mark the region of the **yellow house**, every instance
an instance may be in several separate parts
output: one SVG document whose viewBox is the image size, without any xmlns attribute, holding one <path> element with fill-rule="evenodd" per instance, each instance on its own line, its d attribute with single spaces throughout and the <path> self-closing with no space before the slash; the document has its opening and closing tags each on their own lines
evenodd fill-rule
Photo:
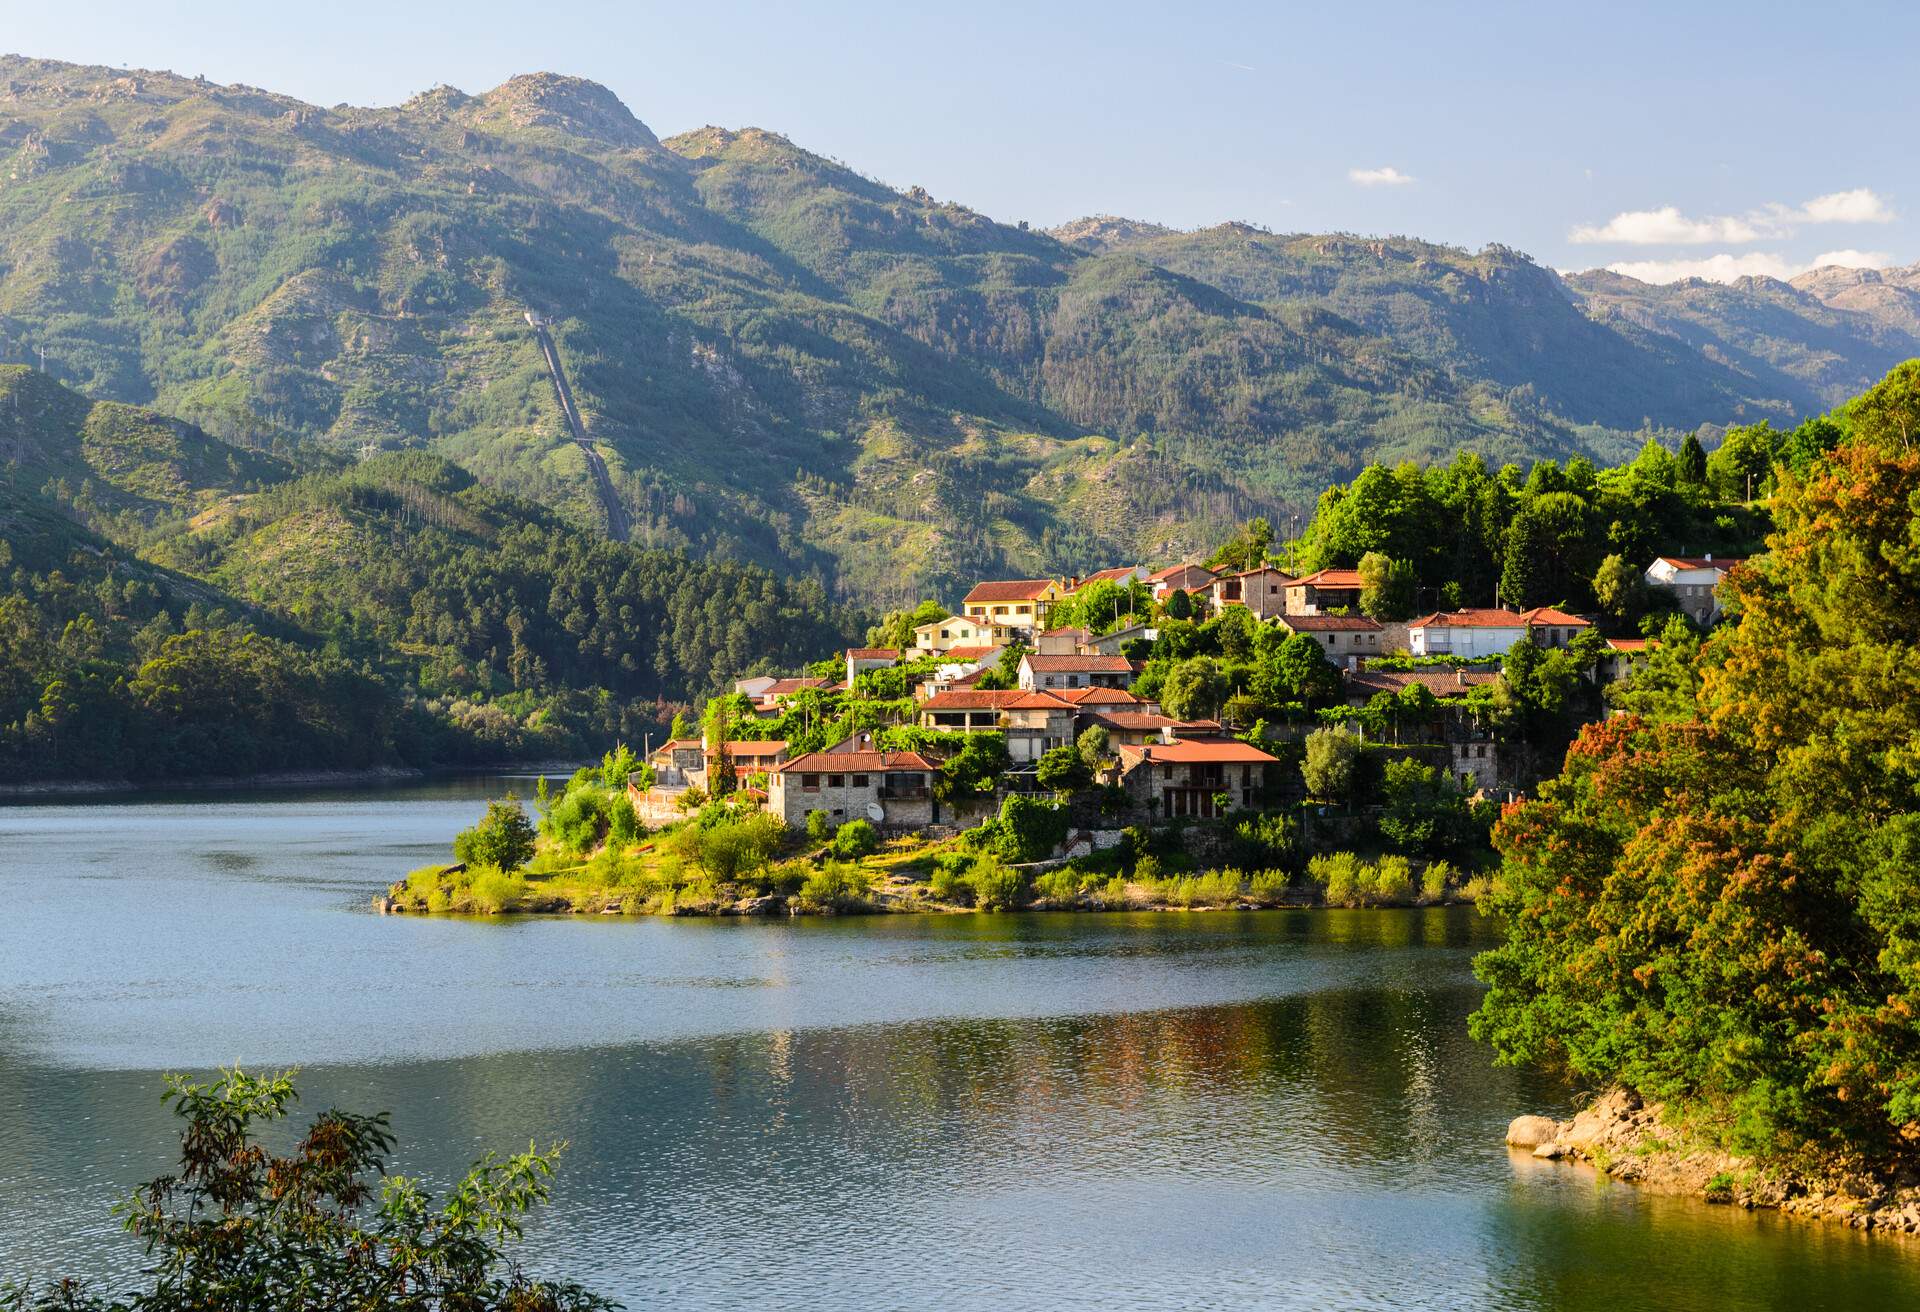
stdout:
<svg viewBox="0 0 1920 1312">
<path fill-rule="evenodd" d="M 1056 581 L 1045 579 L 1027 579 L 983 582 L 976 584 L 962 602 L 966 617 L 999 627 L 1018 629 L 1039 629 L 1047 627 L 1047 616 L 1052 606 L 1069 596 Z"/>
<path fill-rule="evenodd" d="M 915 650 L 921 653 L 944 652 L 957 647 L 985 647 L 999 645 L 1000 638 L 993 625 L 962 616 L 950 616 L 943 619 L 918 626 L 913 630 Z"/>
</svg>

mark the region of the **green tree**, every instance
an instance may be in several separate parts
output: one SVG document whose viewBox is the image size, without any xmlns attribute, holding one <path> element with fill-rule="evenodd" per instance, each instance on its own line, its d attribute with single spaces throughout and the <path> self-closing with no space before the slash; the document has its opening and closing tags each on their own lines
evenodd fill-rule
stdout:
<svg viewBox="0 0 1920 1312">
<path fill-rule="evenodd" d="M 1618 619 L 1630 619 L 1643 608 L 1645 585 L 1642 573 L 1616 552 L 1604 557 L 1590 585 L 1595 598 L 1606 613 Z"/>
<path fill-rule="evenodd" d="M 358 1115 L 333 1108 L 319 1114 L 287 1155 L 262 1142 L 258 1127 L 285 1119 L 296 1096 L 291 1073 L 256 1077 L 236 1068 L 207 1085 L 167 1075 L 165 1101 L 183 1122 L 179 1170 L 140 1187 L 119 1210 L 126 1231 L 145 1246 L 143 1287 L 114 1296 L 98 1295 L 77 1282 L 34 1290 L 0 1285 L 0 1305 L 26 1312 L 177 1312 L 216 1308 L 226 1312 L 336 1312 L 340 1309 L 405 1307 L 423 1312 L 583 1312 L 617 1306 L 573 1283 L 533 1280 L 513 1260 L 508 1245 L 521 1237 L 524 1220 L 547 1199 L 560 1148 L 478 1160 L 441 1204 L 415 1179 L 385 1172 L 395 1142 L 386 1115 Z"/>
<path fill-rule="evenodd" d="M 1707 479 L 1708 456 L 1696 433 L 1689 433 L 1681 445 L 1678 461 L 1678 474 L 1683 481 L 1696 486 L 1704 485 Z"/>
<path fill-rule="evenodd" d="M 509 873 L 518 869 L 531 859 L 535 850 L 536 832 L 519 800 L 510 794 L 505 798 L 490 802 L 480 822 L 475 826 L 460 832 L 454 839 L 453 850 L 457 860 L 470 866 L 492 866 Z"/>
<path fill-rule="evenodd" d="M 1076 751 L 1089 772 L 1096 773 L 1108 766 L 1114 758 L 1110 732 L 1105 725 L 1094 724 L 1082 731 L 1076 741 Z"/>
<path fill-rule="evenodd" d="M 868 855 L 877 850 L 879 843 L 878 834 L 871 822 L 863 818 L 855 818 L 840 826 L 833 839 L 835 855 L 843 859 L 857 859 Z"/>
<path fill-rule="evenodd" d="M 1388 763 L 1383 772 L 1381 834 L 1399 852 L 1412 856 L 1460 855 L 1476 838 L 1474 817 L 1465 793 L 1446 772 L 1412 758 L 1399 758 Z M 1484 841 L 1485 830 L 1483 826 L 1476 837 Z"/>
<path fill-rule="evenodd" d="M 1310 796 L 1323 801 L 1349 801 L 1357 783 L 1361 747 L 1357 738 L 1340 730 L 1328 728 L 1314 731 L 1306 739 L 1302 775 Z"/>
<path fill-rule="evenodd" d="M 1363 584 L 1360 600 L 1361 610 L 1370 618 L 1380 621 L 1404 620 L 1412 615 L 1415 589 L 1415 578 L 1412 563 L 1408 561 L 1394 561 L 1381 552 L 1370 552 L 1361 558 L 1358 568 Z"/>
<path fill-rule="evenodd" d="M 1309 705 L 1325 704 L 1336 698 L 1340 689 L 1340 673 L 1327 657 L 1323 646 L 1309 634 L 1293 634 L 1280 643 L 1270 664 L 1280 688 Z"/>
<path fill-rule="evenodd" d="M 1168 674 L 1159 694 L 1159 701 L 1168 715 L 1176 719 L 1191 720 L 1210 718 L 1216 714 L 1230 690 L 1229 682 L 1216 661 L 1209 657 L 1195 657 L 1176 664 Z"/>
<path fill-rule="evenodd" d="M 1059 793 L 1071 793 L 1083 790 L 1092 783 L 1092 772 L 1074 747 L 1062 746 L 1047 750 L 1039 759 L 1036 766 L 1036 781 L 1043 788 Z"/>
<path fill-rule="evenodd" d="M 1724 501 L 1744 501 L 1767 496 L 1771 490 L 1771 477 L 1774 460 L 1782 435 L 1775 431 L 1767 420 L 1757 424 L 1735 427 L 1728 430 L 1720 445 L 1708 459 L 1708 475 L 1713 488 Z"/>
</svg>

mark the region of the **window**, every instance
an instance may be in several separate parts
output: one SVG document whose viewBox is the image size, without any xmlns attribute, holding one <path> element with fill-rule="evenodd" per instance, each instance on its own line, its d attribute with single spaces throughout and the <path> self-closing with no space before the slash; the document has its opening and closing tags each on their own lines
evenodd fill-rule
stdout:
<svg viewBox="0 0 1920 1312">
<path fill-rule="evenodd" d="M 828 776 L 828 786 L 832 788 L 840 788 L 844 787 L 844 776 L 836 774 Z"/>
<path fill-rule="evenodd" d="M 1326 642 L 1331 648 L 1335 643 L 1335 636 L 1329 633 L 1326 638 Z"/>
<path fill-rule="evenodd" d="M 802 774 L 802 789 L 809 791 L 818 791 L 820 784 L 820 776 L 816 774 Z"/>
<path fill-rule="evenodd" d="M 864 788 L 868 787 L 868 776 L 864 774 L 856 774 L 852 776 L 852 787 L 857 788 Z"/>
</svg>

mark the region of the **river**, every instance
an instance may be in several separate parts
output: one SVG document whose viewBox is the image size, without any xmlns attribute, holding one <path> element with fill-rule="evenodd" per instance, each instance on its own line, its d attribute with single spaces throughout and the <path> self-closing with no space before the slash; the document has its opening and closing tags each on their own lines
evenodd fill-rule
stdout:
<svg viewBox="0 0 1920 1312">
<path fill-rule="evenodd" d="M 137 799 L 0 807 L 0 1275 L 131 1274 L 140 1260 L 107 1213 L 112 1202 L 171 1162 L 173 1123 L 158 1101 L 161 1071 L 300 1065 L 304 1109 L 390 1110 L 401 1145 L 392 1166 L 443 1185 L 483 1149 L 569 1140 L 554 1200 L 526 1243 L 532 1268 L 571 1275 L 635 1308 L 986 1308 L 1861 1309 L 1920 1307 L 1920 1250 L 1912 1242 L 1661 1197 L 1505 1151 L 1500 1131 L 1519 1111 L 1565 1112 L 1571 1095 L 1538 1075 L 1497 1068 L 1463 1030 L 1478 997 L 1469 962 L 1492 932 L 1471 910 L 852 918 L 770 922 L 579 919 L 500 922 L 375 916 L 369 898 L 396 874 L 437 857 L 499 781 L 475 779 L 379 790 Z"/>
</svg>

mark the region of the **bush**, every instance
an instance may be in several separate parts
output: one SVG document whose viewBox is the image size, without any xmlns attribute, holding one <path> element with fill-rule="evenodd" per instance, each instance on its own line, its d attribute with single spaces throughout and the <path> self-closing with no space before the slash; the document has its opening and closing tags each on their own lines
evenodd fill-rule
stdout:
<svg viewBox="0 0 1920 1312">
<path fill-rule="evenodd" d="M 518 874 L 489 867 L 474 871 L 469 893 L 469 897 L 474 909 L 486 914 L 494 914 L 505 910 L 525 896 L 527 887 L 526 880 Z"/>
<path fill-rule="evenodd" d="M 1331 906 L 1359 906 L 1361 878 L 1364 868 L 1358 858 L 1350 851 L 1313 857 L 1308 864 L 1308 877 L 1321 887 L 1326 903 Z"/>
<path fill-rule="evenodd" d="M 1024 863 L 1041 860 L 1051 854 L 1066 838 L 1069 812 L 1063 807 L 1057 807 L 1013 793 L 1004 800 L 999 820 L 997 851 L 1005 860 Z"/>
<path fill-rule="evenodd" d="M 857 859 L 873 853 L 879 847 L 879 837 L 872 823 L 865 819 L 855 819 L 841 825 L 834 838 L 833 843 L 835 854 L 844 859 Z"/>
<path fill-rule="evenodd" d="M 1413 884 L 1411 864 L 1405 856 L 1392 855 L 1382 858 L 1373 869 L 1370 885 L 1366 890 L 1375 904 L 1403 903 L 1411 899 Z"/>
<path fill-rule="evenodd" d="M 520 802 L 510 794 L 506 798 L 490 802 L 482 819 L 477 825 L 458 834 L 454 840 L 453 851 L 457 860 L 470 866 L 490 866 L 505 871 L 517 870 L 533 856 L 535 845 L 535 831 Z"/>
<path fill-rule="evenodd" d="M 1057 902 L 1070 902 L 1077 898 L 1085 882 L 1083 874 L 1069 866 L 1065 866 L 1035 876 L 1033 886 L 1036 896 Z"/>
<path fill-rule="evenodd" d="M 612 830 L 612 796 L 594 784 L 573 784 L 549 809 L 541 827 L 558 846 L 571 853 L 581 854 L 601 845 Z M 632 809 L 623 796 L 617 799 L 618 809 L 625 812 L 630 822 L 633 815 Z"/>
<path fill-rule="evenodd" d="M 1295 817 L 1279 813 L 1264 813 L 1240 821 L 1235 828 L 1235 845 L 1237 858 L 1244 867 L 1256 869 L 1294 865 L 1298 858 L 1299 824 Z"/>
<path fill-rule="evenodd" d="M 968 877 L 978 903 L 982 908 L 1001 909 L 1017 906 L 1024 898 L 1026 880 L 1021 872 L 993 858 L 985 857 L 976 862 Z"/>
<path fill-rule="evenodd" d="M 1249 888 L 1249 895 L 1256 900 L 1264 902 L 1276 902 L 1282 899 L 1288 888 L 1290 882 L 1287 873 L 1281 870 L 1269 869 L 1256 872 L 1250 879 Z"/>
<path fill-rule="evenodd" d="M 1421 884 L 1421 894 L 1424 901 L 1432 903 L 1444 900 L 1448 887 L 1458 877 L 1455 868 L 1445 861 L 1430 862 L 1423 873 Z"/>
<path fill-rule="evenodd" d="M 805 907 L 817 910 L 846 909 L 865 905 L 871 890 L 869 879 L 856 867 L 839 861 L 831 861 L 806 877 L 799 890 L 798 899 Z"/>
<path fill-rule="evenodd" d="M 689 844 L 694 850 L 685 853 L 718 881 L 731 882 L 752 877 L 762 871 L 778 851 L 786 835 L 785 826 L 772 815 L 762 812 L 753 812 L 709 829 L 694 828 L 692 832 L 698 837 Z"/>
<path fill-rule="evenodd" d="M 833 828 L 828 813 L 824 810 L 817 810 L 808 811 L 806 821 L 806 832 L 809 842 L 816 845 L 826 844 L 833 835 Z"/>
<path fill-rule="evenodd" d="M 1477 904 L 1485 900 L 1492 893 L 1492 880 L 1486 875 L 1476 875 L 1465 882 L 1460 891 L 1463 899 Z"/>
</svg>

